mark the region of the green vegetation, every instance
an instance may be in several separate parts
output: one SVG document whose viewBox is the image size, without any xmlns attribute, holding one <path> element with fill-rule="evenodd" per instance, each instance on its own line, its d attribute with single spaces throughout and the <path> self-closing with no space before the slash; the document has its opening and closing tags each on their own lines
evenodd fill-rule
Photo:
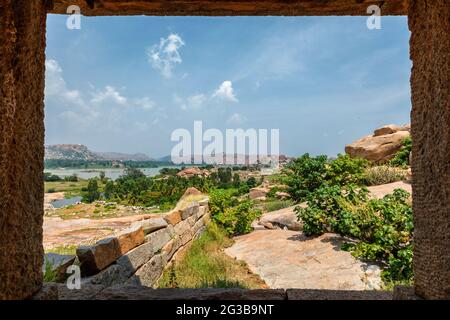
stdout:
<svg viewBox="0 0 450 320">
<path fill-rule="evenodd" d="M 389 163 L 394 166 L 405 167 L 409 165 L 409 159 L 410 153 L 412 149 L 412 141 L 411 137 L 408 137 L 403 140 L 403 145 L 401 148 L 397 153 L 393 159 L 391 159 Z"/>
<path fill-rule="evenodd" d="M 225 231 L 214 223 L 210 223 L 205 231 L 198 239 L 194 241 L 191 247 L 183 258 L 174 265 L 166 270 L 159 282 L 159 288 L 243 288 L 254 289 L 266 287 L 263 281 L 255 275 L 251 274 L 245 264 L 237 261 L 223 253 L 222 249 L 231 245 L 232 241 L 227 235 Z"/>
<path fill-rule="evenodd" d="M 406 178 L 406 171 L 403 169 L 385 165 L 377 166 L 366 168 L 364 175 L 364 181 L 366 186 L 378 185 L 390 183 L 403 180 Z"/>
<path fill-rule="evenodd" d="M 413 230 L 412 209 L 408 202 L 409 193 L 401 189 L 396 189 L 393 194 L 386 196 L 382 199 L 368 199 L 368 191 L 364 188 L 358 190 L 355 186 L 350 185 L 343 187 L 336 186 L 320 188 L 310 195 L 307 208 L 296 207 L 296 211 L 304 224 L 303 232 L 307 235 L 319 235 L 325 232 L 334 232 L 346 237 L 350 237 L 360 241 L 347 243 L 344 248 L 352 253 L 355 257 L 379 262 L 386 266 L 382 274 L 384 282 L 409 282 L 413 275 L 412 270 L 412 234 Z"/>
<path fill-rule="evenodd" d="M 103 179 L 104 185 L 103 194 L 97 178 L 90 179 L 88 185 L 81 190 L 84 196 L 83 201 L 88 203 L 102 198 L 108 201 L 114 201 L 124 205 L 128 205 L 148 207 L 158 206 L 162 210 L 169 210 L 173 208 L 181 197 L 187 188 L 192 187 L 196 188 L 204 193 L 217 188 L 221 188 L 229 190 L 238 195 L 247 193 L 249 189 L 249 185 L 257 185 L 256 180 L 249 179 L 244 181 L 233 179 L 231 168 L 219 168 L 218 172 L 212 174 L 208 177 L 195 176 L 189 178 L 177 176 L 171 169 L 160 171 L 168 175 L 161 175 L 154 177 L 147 177 L 138 168 L 126 168 L 124 174 L 115 181 Z"/>
<path fill-rule="evenodd" d="M 48 172 L 45 172 L 44 175 L 44 181 L 47 182 L 57 182 L 61 181 L 76 182 L 78 181 L 78 177 L 76 175 L 68 176 L 62 178 L 56 175 L 54 175 Z"/>
<path fill-rule="evenodd" d="M 86 190 L 89 182 L 88 180 L 79 179 L 75 182 L 62 180 L 63 181 L 59 181 L 45 182 L 44 187 L 45 192 L 49 193 L 56 192 L 64 192 L 66 198 L 70 198 L 76 196 L 80 196 L 83 194 L 83 190 Z"/>
<path fill-rule="evenodd" d="M 275 211 L 292 206 L 295 203 L 291 200 L 269 199 L 268 201 L 265 201 L 257 207 L 261 207 L 264 212 L 268 212 Z"/>
<path fill-rule="evenodd" d="M 57 282 L 59 279 L 58 273 L 55 269 L 53 265 L 49 260 L 45 259 L 44 266 L 43 282 Z"/>
<path fill-rule="evenodd" d="M 218 189 L 210 191 L 209 206 L 212 219 L 225 230 L 228 235 L 235 235 L 244 234 L 252 231 L 251 223 L 259 216 L 261 215 L 261 211 L 253 208 L 253 202 L 248 200 L 239 200 L 232 191 Z"/>
<path fill-rule="evenodd" d="M 97 180 L 98 179 L 90 179 L 84 195 L 82 201 L 84 202 L 91 203 L 95 201 L 100 199 L 101 195 L 99 191 Z"/>
<path fill-rule="evenodd" d="M 304 201 L 310 193 L 321 187 L 329 185 L 345 185 L 351 183 L 360 185 L 363 181 L 364 175 L 364 170 L 368 165 L 368 161 L 361 159 L 353 159 L 346 155 L 338 155 L 337 159 L 329 161 L 326 155 L 312 157 L 307 153 L 296 159 L 287 165 L 284 170 L 286 177 L 285 181 L 288 187 L 287 191 L 295 201 L 300 202 Z"/>
<path fill-rule="evenodd" d="M 53 253 L 63 255 L 75 255 L 76 253 L 76 249 L 79 247 L 76 245 L 62 245 L 48 249 L 45 250 L 45 253 Z"/>
<path fill-rule="evenodd" d="M 410 284 L 413 278 L 412 261 L 412 237 L 413 229 L 412 210 L 409 200 L 409 193 L 400 189 L 395 190 L 393 194 L 386 196 L 382 199 L 370 199 L 365 184 L 382 183 L 393 180 L 397 181 L 398 171 L 394 173 L 394 168 L 386 169 L 379 169 L 369 168 L 367 161 L 355 159 L 340 155 L 335 160 L 329 161 L 326 156 L 312 157 L 306 154 L 288 165 L 285 171 L 288 191 L 297 202 L 307 201 L 307 208 L 296 207 L 296 212 L 304 224 L 303 231 L 306 235 L 320 235 L 326 232 L 335 232 L 345 237 L 349 240 L 342 248 L 349 251 L 356 257 L 377 262 L 385 266 L 382 275 L 386 288 L 396 284 Z"/>
</svg>

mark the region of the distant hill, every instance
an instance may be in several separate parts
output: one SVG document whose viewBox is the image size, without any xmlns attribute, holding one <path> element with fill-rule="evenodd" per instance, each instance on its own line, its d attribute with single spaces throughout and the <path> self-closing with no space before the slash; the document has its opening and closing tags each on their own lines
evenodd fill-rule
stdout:
<svg viewBox="0 0 450 320">
<path fill-rule="evenodd" d="M 78 144 L 59 144 L 55 145 L 49 145 L 45 147 L 45 160 L 80 160 L 89 161 L 98 160 L 102 160 L 98 155 L 87 148 L 86 146 Z"/>
<path fill-rule="evenodd" d="M 103 160 L 114 161 L 152 161 L 153 159 L 144 154 L 140 153 L 134 154 L 130 154 L 110 152 L 95 152 L 88 149 L 85 145 L 77 144 L 59 144 L 55 145 L 49 145 L 45 147 L 45 160 L 68 160 L 91 161 L 99 161 Z"/>
</svg>

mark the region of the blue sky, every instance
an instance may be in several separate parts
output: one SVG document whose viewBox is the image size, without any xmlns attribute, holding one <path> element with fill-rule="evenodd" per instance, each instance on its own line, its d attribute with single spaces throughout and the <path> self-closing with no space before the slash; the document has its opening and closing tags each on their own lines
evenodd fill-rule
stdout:
<svg viewBox="0 0 450 320">
<path fill-rule="evenodd" d="M 142 152 L 155 157 L 168 155 L 175 143 L 169 139 L 173 130 L 179 128 L 192 130 L 194 120 L 202 120 L 204 129 L 251 128 L 280 129 L 280 152 L 294 157 L 303 153 L 334 155 L 343 151 L 345 145 L 385 124 L 408 124 L 411 106 L 409 87 L 411 63 L 409 59 L 409 34 L 406 17 L 382 17 L 382 30 L 368 30 L 365 17 L 140 17 L 82 17 L 80 30 L 66 29 L 66 16 L 49 15 L 47 29 L 46 68 L 46 144 L 81 143 L 96 151 Z"/>
</svg>

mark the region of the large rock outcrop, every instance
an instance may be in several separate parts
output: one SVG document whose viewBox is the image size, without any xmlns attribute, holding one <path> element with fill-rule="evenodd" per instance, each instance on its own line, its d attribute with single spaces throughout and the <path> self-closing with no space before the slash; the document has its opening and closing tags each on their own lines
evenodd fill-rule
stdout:
<svg viewBox="0 0 450 320">
<path fill-rule="evenodd" d="M 254 229 L 285 229 L 297 231 L 301 231 L 303 226 L 302 222 L 299 220 L 295 211 L 295 206 L 289 207 L 274 211 L 265 213 L 258 220 L 254 221 L 253 225 Z M 303 203 L 299 206 L 305 207 L 307 205 Z"/>
<path fill-rule="evenodd" d="M 373 135 L 366 136 L 350 144 L 345 147 L 345 152 L 355 158 L 361 158 L 378 163 L 384 163 L 392 159 L 402 146 L 404 139 L 410 136 L 410 129 L 409 125 L 402 126 L 388 125 L 375 130 Z"/>
</svg>

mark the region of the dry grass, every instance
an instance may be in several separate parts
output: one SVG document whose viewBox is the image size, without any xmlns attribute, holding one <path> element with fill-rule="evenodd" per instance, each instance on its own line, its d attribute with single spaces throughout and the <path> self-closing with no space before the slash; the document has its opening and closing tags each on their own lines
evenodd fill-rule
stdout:
<svg viewBox="0 0 450 320">
<path fill-rule="evenodd" d="M 367 168 L 364 173 L 365 184 L 369 186 L 386 184 L 399 181 L 405 180 L 407 172 L 405 169 L 383 165 L 382 166 L 378 166 Z"/>
<path fill-rule="evenodd" d="M 45 253 L 53 253 L 63 255 L 75 255 L 76 253 L 77 245 L 62 245 L 48 249 L 45 249 Z"/>
<path fill-rule="evenodd" d="M 96 219 L 100 219 L 121 217 L 128 216 L 145 214 L 158 213 L 158 210 L 146 209 L 133 209 L 132 207 L 120 205 L 106 205 L 99 203 L 89 203 L 91 204 L 79 203 L 81 204 L 71 205 L 58 209 L 53 210 L 49 210 L 45 212 L 45 216 L 52 217 L 59 217 L 63 219 L 76 219 L 81 218 Z"/>
<path fill-rule="evenodd" d="M 189 195 L 185 197 L 181 198 L 177 204 L 175 209 L 180 210 L 181 210 L 185 208 L 190 204 L 193 202 L 198 202 L 204 200 L 208 198 L 208 197 L 209 196 L 201 194 L 203 195 Z"/>
<path fill-rule="evenodd" d="M 201 237 L 194 242 L 183 258 L 165 271 L 159 282 L 159 288 L 204 288 L 208 287 L 223 288 L 245 288 L 250 289 L 267 288 L 267 285 L 256 275 L 251 273 L 246 264 L 230 257 L 223 252 L 223 248 L 232 245 L 232 240 L 226 236 L 225 232 L 213 223 L 210 223 L 207 229 Z"/>
</svg>

